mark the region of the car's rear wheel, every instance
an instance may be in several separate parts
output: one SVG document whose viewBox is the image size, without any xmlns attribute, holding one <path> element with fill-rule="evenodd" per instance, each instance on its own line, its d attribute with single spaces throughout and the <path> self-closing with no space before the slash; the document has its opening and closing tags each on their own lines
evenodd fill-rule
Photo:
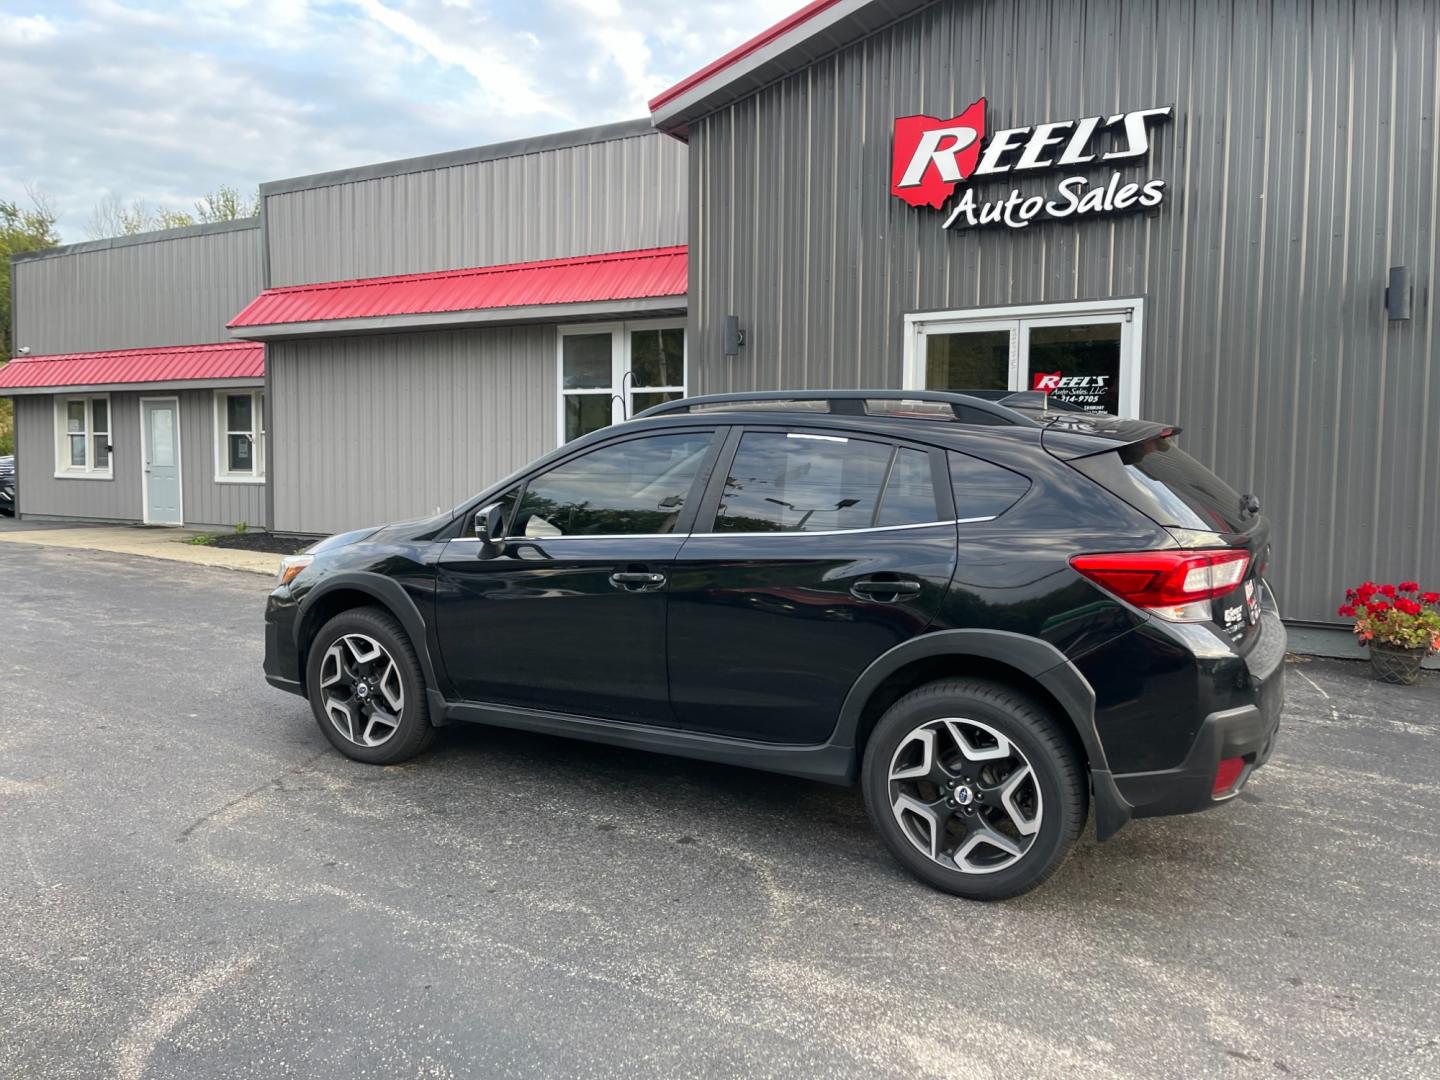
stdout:
<svg viewBox="0 0 1440 1080">
<path fill-rule="evenodd" d="M 1003 684 L 969 678 L 933 682 L 901 698 L 882 715 L 867 744 L 861 782 L 869 816 L 893 855 L 915 875 L 943 891 L 978 900 L 996 900 L 1016 896 L 1038 886 L 1059 868 L 1079 835 L 1088 810 L 1088 790 L 1080 760 L 1060 726 L 1031 698 Z"/>
<path fill-rule="evenodd" d="M 393 764 L 416 756 L 429 746 L 435 731 L 429 720 L 423 673 L 406 633 L 388 613 L 374 607 L 348 610 L 330 619 L 314 637 L 307 663 L 307 688 L 312 710 L 323 733 L 338 750 L 355 760 L 376 764 Z"/>
</svg>

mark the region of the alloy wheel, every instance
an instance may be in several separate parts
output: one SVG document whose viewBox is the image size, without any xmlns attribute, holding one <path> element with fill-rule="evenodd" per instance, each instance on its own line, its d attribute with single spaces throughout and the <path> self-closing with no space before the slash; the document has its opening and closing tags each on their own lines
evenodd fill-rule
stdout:
<svg viewBox="0 0 1440 1080">
<path fill-rule="evenodd" d="M 379 642 L 364 633 L 348 633 L 336 639 L 324 654 L 320 667 L 320 690 L 325 712 L 334 728 L 347 740 L 359 746 L 376 747 L 388 741 L 399 728 L 405 704 L 403 683 L 395 660 Z"/>
<path fill-rule="evenodd" d="M 970 874 L 987 874 L 1006 869 L 1022 860 L 1033 844 L 1043 819 L 1043 800 L 1033 767 L 1014 742 L 986 723 L 964 718 L 945 718 L 920 724 L 902 739 L 892 757 L 888 774 L 891 809 L 902 832 L 913 846 L 942 867 Z"/>
</svg>

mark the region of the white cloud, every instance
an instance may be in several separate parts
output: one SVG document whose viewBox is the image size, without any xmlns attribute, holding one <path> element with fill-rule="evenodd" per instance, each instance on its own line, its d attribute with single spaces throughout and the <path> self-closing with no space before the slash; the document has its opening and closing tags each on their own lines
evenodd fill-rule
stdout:
<svg viewBox="0 0 1440 1080">
<path fill-rule="evenodd" d="M 665 0 L 0 0 L 0 99 L 8 104 L 0 113 L 0 198 L 22 197 L 27 183 L 46 191 L 60 212 L 64 239 L 83 239 L 92 207 L 107 194 L 183 209 L 222 183 L 248 188 L 268 180 L 645 115 L 646 99 L 791 11 L 802 0 L 752 0 L 684 6 Z"/>
<path fill-rule="evenodd" d="M 476 85 L 497 107 L 507 111 L 568 117 L 569 111 L 535 90 L 531 74 L 511 62 L 498 48 L 472 46 L 448 38 L 415 18 L 386 6 L 378 0 L 353 0 L 365 15 L 441 64 L 461 68 L 473 79 Z"/>
</svg>

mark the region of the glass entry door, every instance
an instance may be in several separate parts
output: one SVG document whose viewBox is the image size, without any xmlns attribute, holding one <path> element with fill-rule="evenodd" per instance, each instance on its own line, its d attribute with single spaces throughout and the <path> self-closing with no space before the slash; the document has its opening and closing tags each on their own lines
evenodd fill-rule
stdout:
<svg viewBox="0 0 1440 1080">
<path fill-rule="evenodd" d="M 928 389 L 985 389 L 1002 390 L 1014 387 L 1017 377 L 1017 338 L 1014 321 L 976 321 L 930 324 L 923 335 L 924 355 L 924 380 L 922 387 Z"/>
<path fill-rule="evenodd" d="M 1038 305 L 1034 307 L 907 316 L 905 388 L 940 390 L 1037 390 L 1086 410 L 1136 417 L 1139 410 L 1140 299 L 1076 304 Z"/>
</svg>

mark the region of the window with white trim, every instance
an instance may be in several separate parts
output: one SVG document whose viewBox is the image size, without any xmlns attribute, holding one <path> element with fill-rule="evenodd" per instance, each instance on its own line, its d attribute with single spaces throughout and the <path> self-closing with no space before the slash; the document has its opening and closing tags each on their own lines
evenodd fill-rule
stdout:
<svg viewBox="0 0 1440 1080">
<path fill-rule="evenodd" d="M 678 321 L 573 326 L 561 329 L 559 364 L 560 404 L 558 423 L 559 442 L 563 443 L 629 418 L 649 407 L 685 396 L 686 354 L 684 322 Z"/>
<path fill-rule="evenodd" d="M 215 479 L 220 482 L 261 482 L 265 477 L 264 460 L 264 396 L 262 391 L 229 392 L 215 391 Z"/>
<path fill-rule="evenodd" d="M 108 394 L 71 397 L 57 397 L 55 403 L 56 439 L 56 475 L 70 477 L 108 478 L 112 477 L 110 401 Z"/>
</svg>

